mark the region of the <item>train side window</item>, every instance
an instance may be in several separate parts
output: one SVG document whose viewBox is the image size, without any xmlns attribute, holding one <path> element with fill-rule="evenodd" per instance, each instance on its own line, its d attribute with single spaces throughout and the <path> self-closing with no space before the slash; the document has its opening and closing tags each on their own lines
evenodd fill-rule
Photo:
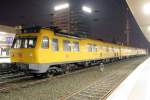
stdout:
<svg viewBox="0 0 150 100">
<path fill-rule="evenodd" d="M 90 44 L 87 45 L 88 52 L 92 52 L 92 45 Z"/>
<path fill-rule="evenodd" d="M 109 47 L 107 45 L 106 50 L 108 53 L 109 51 Z"/>
<path fill-rule="evenodd" d="M 43 36 L 42 43 L 42 48 L 46 49 L 49 48 L 49 38 L 45 36 L 44 38 Z"/>
<path fill-rule="evenodd" d="M 103 51 L 106 51 L 106 49 L 104 45 L 102 48 Z"/>
<path fill-rule="evenodd" d="M 80 50 L 79 46 L 79 42 L 73 42 L 73 51 L 75 52 L 79 52 Z"/>
<path fill-rule="evenodd" d="M 98 46 L 98 50 L 102 50 L 104 48 L 102 46 Z"/>
<path fill-rule="evenodd" d="M 52 51 L 59 51 L 58 40 L 59 39 L 52 39 Z"/>
<path fill-rule="evenodd" d="M 112 52 L 112 48 L 110 47 L 109 46 L 109 51 Z"/>
<path fill-rule="evenodd" d="M 97 52 L 97 46 L 94 44 L 92 47 L 93 51 L 92 49 L 93 52 Z"/>
<path fill-rule="evenodd" d="M 112 51 L 115 52 L 116 51 L 114 47 L 112 47 Z"/>
<path fill-rule="evenodd" d="M 68 40 L 64 40 L 63 43 L 63 48 L 65 52 L 71 52 L 71 42 Z"/>
</svg>

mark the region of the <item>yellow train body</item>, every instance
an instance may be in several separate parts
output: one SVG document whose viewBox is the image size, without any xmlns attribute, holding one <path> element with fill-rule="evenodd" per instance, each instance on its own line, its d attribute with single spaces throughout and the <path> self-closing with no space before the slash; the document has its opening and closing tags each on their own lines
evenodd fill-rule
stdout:
<svg viewBox="0 0 150 100">
<path fill-rule="evenodd" d="M 15 38 L 22 37 L 26 38 L 27 37 L 36 37 L 36 41 L 35 46 L 34 48 L 23 48 L 19 47 L 19 48 L 12 47 L 11 52 L 11 62 L 15 63 L 32 64 L 46 64 L 51 65 L 68 63 L 77 62 L 87 61 L 96 60 L 101 60 L 115 58 L 120 58 L 120 59 L 124 57 L 135 56 L 142 55 L 146 55 L 146 50 L 142 49 L 135 48 L 131 47 L 124 46 L 111 43 L 104 42 L 102 41 L 89 39 L 85 38 L 81 39 L 60 35 L 56 35 L 53 30 L 47 29 L 39 29 L 41 30 L 37 33 L 31 33 L 21 34 L 17 34 Z M 43 38 L 47 38 L 48 39 L 44 41 L 48 41 L 48 46 L 45 48 L 42 47 L 43 39 Z M 66 41 L 67 45 L 67 47 L 64 46 L 64 41 Z M 54 47 L 53 46 L 53 40 L 55 40 Z M 53 50 L 53 48 L 57 49 L 58 50 Z M 65 51 L 65 49 L 68 49 L 68 51 Z M 76 47 L 75 45 L 76 43 Z"/>
</svg>

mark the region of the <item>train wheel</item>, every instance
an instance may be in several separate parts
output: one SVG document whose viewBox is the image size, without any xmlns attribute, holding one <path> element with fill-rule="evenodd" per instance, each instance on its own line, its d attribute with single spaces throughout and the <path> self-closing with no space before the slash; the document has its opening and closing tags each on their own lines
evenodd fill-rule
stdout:
<svg viewBox="0 0 150 100">
<path fill-rule="evenodd" d="M 85 62 L 84 65 L 85 67 L 89 67 L 89 62 Z"/>
<path fill-rule="evenodd" d="M 34 78 L 36 78 L 40 75 L 37 74 L 32 74 Z"/>
<path fill-rule="evenodd" d="M 46 72 L 47 73 L 36 74 L 38 73 L 33 74 L 34 78 L 41 78 L 39 79 L 43 78 L 41 79 L 45 78 L 48 78 L 49 76 L 50 75 Z"/>
<path fill-rule="evenodd" d="M 45 73 L 43 73 L 41 74 L 42 78 L 48 78 L 49 77 L 49 73 L 47 72 Z"/>
</svg>

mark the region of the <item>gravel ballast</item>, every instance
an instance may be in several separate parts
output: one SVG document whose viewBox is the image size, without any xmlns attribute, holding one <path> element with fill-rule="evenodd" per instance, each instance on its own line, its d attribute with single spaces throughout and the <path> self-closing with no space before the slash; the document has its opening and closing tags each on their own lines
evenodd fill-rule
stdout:
<svg viewBox="0 0 150 100">
<path fill-rule="evenodd" d="M 61 100 L 66 97 L 73 94 L 73 93 L 77 92 L 82 89 L 83 89 L 104 77 L 104 76 L 116 71 L 117 70 L 128 72 L 129 75 L 139 64 L 141 64 L 146 58 L 147 57 L 142 57 L 140 58 L 135 58 L 128 60 L 106 65 L 105 66 L 104 72 L 102 72 L 96 67 L 85 70 L 87 71 L 82 71 L 78 73 L 73 73 L 75 74 L 68 75 L 61 77 L 55 78 L 48 82 L 35 85 L 31 87 L 24 88 L 17 90 L 12 91 L 7 93 L 0 93 L 0 100 Z"/>
</svg>

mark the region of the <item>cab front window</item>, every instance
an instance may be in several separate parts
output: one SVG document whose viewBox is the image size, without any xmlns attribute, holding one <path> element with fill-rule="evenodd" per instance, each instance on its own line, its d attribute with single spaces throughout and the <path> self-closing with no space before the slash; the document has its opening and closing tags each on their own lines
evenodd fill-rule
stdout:
<svg viewBox="0 0 150 100">
<path fill-rule="evenodd" d="M 14 40 L 12 47 L 13 48 L 35 48 L 36 45 L 37 37 L 16 37 Z"/>
</svg>

